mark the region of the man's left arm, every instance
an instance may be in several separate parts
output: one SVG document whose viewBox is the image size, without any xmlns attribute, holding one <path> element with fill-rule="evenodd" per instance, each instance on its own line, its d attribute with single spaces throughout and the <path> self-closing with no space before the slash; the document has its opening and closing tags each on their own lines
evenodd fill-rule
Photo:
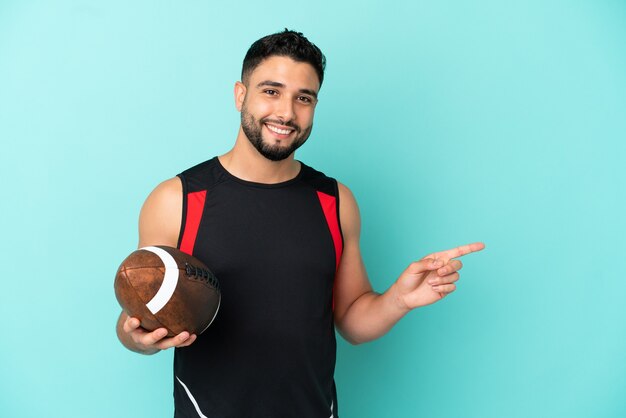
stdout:
<svg viewBox="0 0 626 418">
<path fill-rule="evenodd" d="M 342 256 L 337 273 L 334 291 L 334 316 L 337 329 L 346 340 L 354 344 L 370 341 L 380 337 L 386 333 L 405 315 L 413 309 L 431 304 L 445 297 L 456 289 L 455 283 L 459 278 L 459 271 L 463 264 L 454 258 L 485 248 L 483 243 L 475 243 L 432 254 L 410 264 L 407 268 L 387 291 L 381 294 L 374 292 L 368 277 L 361 255 L 359 242 L 361 225 L 358 207 L 353 195 L 346 186 L 339 184 L 340 217 L 344 243 Z"/>
</svg>

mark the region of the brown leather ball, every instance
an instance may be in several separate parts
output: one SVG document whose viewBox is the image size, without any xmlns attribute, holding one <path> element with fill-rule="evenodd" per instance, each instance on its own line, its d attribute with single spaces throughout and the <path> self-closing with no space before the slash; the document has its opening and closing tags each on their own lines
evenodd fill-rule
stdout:
<svg viewBox="0 0 626 418">
<path fill-rule="evenodd" d="M 175 248 L 164 246 L 153 246 L 139 249 L 130 254 L 121 264 L 117 272 L 114 285 L 116 297 L 122 308 L 128 315 L 139 319 L 143 328 L 150 331 L 163 327 L 168 330 L 168 336 L 174 336 L 184 331 L 199 335 L 212 323 L 219 309 L 221 298 L 218 280 L 206 265 L 194 257 Z"/>
</svg>

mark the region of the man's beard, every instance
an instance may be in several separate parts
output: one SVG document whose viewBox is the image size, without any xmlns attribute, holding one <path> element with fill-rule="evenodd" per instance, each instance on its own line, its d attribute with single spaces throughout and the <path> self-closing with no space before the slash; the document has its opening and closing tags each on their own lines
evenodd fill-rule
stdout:
<svg viewBox="0 0 626 418">
<path fill-rule="evenodd" d="M 244 104 L 241 111 L 241 125 L 245 135 L 258 152 L 266 158 L 272 161 L 280 161 L 286 159 L 302 145 L 307 141 L 312 129 L 312 125 L 303 130 L 297 125 L 291 121 L 283 122 L 264 118 L 259 121 L 256 120 L 252 114 L 248 112 Z M 287 126 L 295 130 L 296 137 L 289 146 L 285 146 L 269 144 L 264 141 L 262 135 L 262 126 L 266 123 L 273 123 L 279 125 Z"/>
</svg>

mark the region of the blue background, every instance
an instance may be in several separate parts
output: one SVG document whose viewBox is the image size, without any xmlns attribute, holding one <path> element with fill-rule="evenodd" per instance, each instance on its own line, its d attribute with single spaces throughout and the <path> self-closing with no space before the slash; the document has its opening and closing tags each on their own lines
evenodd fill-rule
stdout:
<svg viewBox="0 0 626 418">
<path fill-rule="evenodd" d="M 297 157 L 349 185 L 359 201 L 363 220 L 362 248 L 374 288 L 384 291 L 410 262 L 428 253 L 481 239 L 488 249 L 466 257 L 458 290 L 445 300 L 409 314 L 384 338 L 358 347 L 340 341 L 336 376 L 341 417 L 570 417 L 626 417 L 626 284 L 624 279 L 626 94 L 626 4 L 622 1 L 527 1 L 269 2 L 147 1 L 0 1 L 0 6 L 0 138 L 2 291 L 0 295 L 0 417 L 167 417 L 172 415 L 171 351 L 144 358 L 122 348 L 113 332 L 119 309 L 112 289 L 118 263 L 137 246 L 137 217 L 143 200 L 156 184 L 192 165 L 231 148 L 239 123 L 231 94 L 246 50 L 255 39 L 286 27 L 300 30 L 323 50 L 329 61 L 311 138 Z"/>
</svg>

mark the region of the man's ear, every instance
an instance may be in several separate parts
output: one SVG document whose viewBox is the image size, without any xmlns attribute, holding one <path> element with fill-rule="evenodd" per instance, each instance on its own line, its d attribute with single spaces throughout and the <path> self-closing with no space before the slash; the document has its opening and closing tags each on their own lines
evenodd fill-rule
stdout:
<svg viewBox="0 0 626 418">
<path fill-rule="evenodd" d="M 235 105 L 238 111 L 241 112 L 246 93 L 246 87 L 241 81 L 237 81 L 234 87 L 234 91 Z"/>
</svg>

